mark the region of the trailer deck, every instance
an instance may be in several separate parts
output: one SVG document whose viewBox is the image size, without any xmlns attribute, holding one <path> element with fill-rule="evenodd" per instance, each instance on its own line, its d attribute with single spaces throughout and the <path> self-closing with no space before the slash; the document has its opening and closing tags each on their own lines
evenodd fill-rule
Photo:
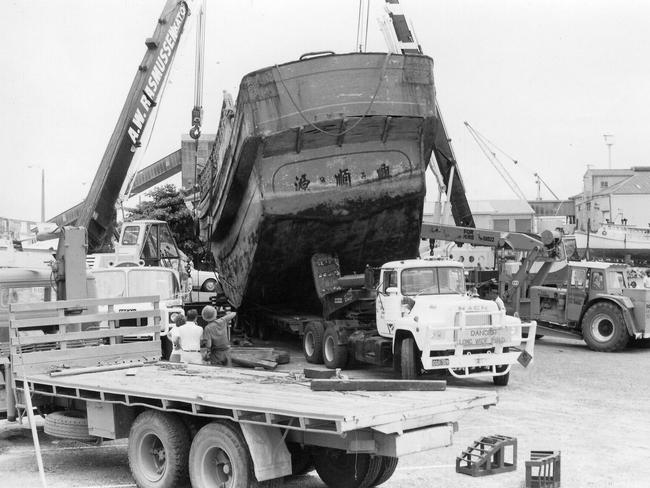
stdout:
<svg viewBox="0 0 650 488">
<path fill-rule="evenodd" d="M 47 373 L 27 375 L 26 379 L 32 391 L 44 395 L 137 406 L 210 417 L 227 418 L 244 423 L 269 425 L 309 432 L 345 433 L 354 430 L 369 428 L 389 433 L 419 428 L 428 425 L 455 422 L 469 409 L 497 404 L 496 392 L 488 390 L 450 389 L 440 392 L 365 392 L 320 392 L 312 391 L 308 380 L 298 380 L 289 373 L 276 373 L 197 365 L 177 366 L 172 363 L 161 362 L 128 369 L 73 374 L 65 376 L 52 376 Z M 23 390 L 23 380 L 17 379 L 16 388 Z"/>
<path fill-rule="evenodd" d="M 282 373 L 163 362 L 159 361 L 161 314 L 158 296 L 11 304 L 9 326 L 10 361 L 3 361 L 1 373 L 10 381 L 6 385 L 7 417 L 28 416 L 36 447 L 38 443 L 34 420 L 34 407 L 45 414 L 45 431 L 58 437 L 129 438 L 128 455 L 132 473 L 139 486 L 164 478 L 164 486 L 178 486 L 189 475 L 194 486 L 221 486 L 225 477 L 239 487 L 251 486 L 254 477 L 259 482 L 278 479 L 298 471 L 301 456 L 314 465 L 327 486 L 340 486 L 341 481 L 361 480 L 369 485 L 376 479 L 391 477 L 399 457 L 451 444 L 457 421 L 468 409 L 496 404 L 496 392 L 483 390 L 407 391 L 314 391 L 301 373 Z M 114 312 L 114 306 L 127 300 L 153 303 L 150 310 Z M 217 451 L 226 453 L 228 467 L 214 475 Z M 120 321 L 137 318 L 142 325 L 120 327 Z M 332 479 L 330 470 L 341 467 L 341 458 L 346 469 Z M 132 341 L 143 333 L 151 333 L 154 340 Z M 360 456 L 365 464 L 362 474 L 357 473 L 356 461 Z M 71 426 L 70 419 L 83 419 Z M 36 457 L 43 474 L 41 457 Z"/>
</svg>

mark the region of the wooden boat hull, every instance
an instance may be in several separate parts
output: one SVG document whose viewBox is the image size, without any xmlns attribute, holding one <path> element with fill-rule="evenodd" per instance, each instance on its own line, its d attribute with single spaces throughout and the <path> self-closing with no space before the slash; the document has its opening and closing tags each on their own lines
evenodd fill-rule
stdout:
<svg viewBox="0 0 650 488">
<path fill-rule="evenodd" d="M 209 241 L 229 300 L 237 307 L 286 303 L 299 304 L 306 310 L 319 310 L 309 263 L 314 252 L 338 255 L 343 273 L 363 272 L 366 266 L 417 256 L 425 188 L 425 172 L 435 140 L 436 114 L 431 61 L 430 57 L 358 53 L 318 57 L 257 71 L 242 79 L 236 110 L 225 105 L 211 163 L 202 176 L 201 226 L 203 238 Z"/>
</svg>

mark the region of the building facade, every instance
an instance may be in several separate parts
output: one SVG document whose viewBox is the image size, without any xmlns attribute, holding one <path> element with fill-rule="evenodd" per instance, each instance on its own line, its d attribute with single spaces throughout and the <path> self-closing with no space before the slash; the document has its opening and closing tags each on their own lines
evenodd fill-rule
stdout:
<svg viewBox="0 0 650 488">
<path fill-rule="evenodd" d="M 632 226 L 645 227 L 650 227 L 650 167 L 633 167 L 629 169 L 588 169 L 583 179 L 583 192 L 574 197 L 577 229 L 584 231 L 597 229 L 602 223 L 612 223 Z"/>
</svg>

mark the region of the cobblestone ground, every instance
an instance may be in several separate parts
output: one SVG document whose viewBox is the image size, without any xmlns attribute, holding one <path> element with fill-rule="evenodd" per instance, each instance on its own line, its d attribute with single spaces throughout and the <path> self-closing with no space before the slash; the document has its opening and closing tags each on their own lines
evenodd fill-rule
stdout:
<svg viewBox="0 0 650 488">
<path fill-rule="evenodd" d="M 524 487 L 524 463 L 531 450 L 560 450 L 562 454 L 562 486 L 571 488 L 592 487 L 647 487 L 650 479 L 650 348 L 638 347 L 614 354 L 593 353 L 580 341 L 545 338 L 537 343 L 535 362 L 527 369 L 515 367 L 509 386 L 499 389 L 499 404 L 487 410 L 480 409 L 468 413 L 461 421 L 452 446 L 403 458 L 394 476 L 383 487 L 495 488 Z M 44 434 L 40 431 L 48 486 L 54 488 L 84 487 L 123 488 L 135 486 L 128 470 L 125 440 L 109 442 L 99 446 L 54 439 Z M 518 466 L 515 472 L 475 478 L 455 473 L 455 457 L 474 440 L 483 435 L 496 433 L 516 437 L 518 441 Z M 40 485 L 29 427 L 0 421 L 0 486 L 25 488 Z M 314 474 L 287 480 L 284 486 L 314 488 L 325 486 Z M 486 381 L 451 381 L 449 387 L 495 388 Z M 388 371 L 365 369 L 348 372 L 351 377 L 388 376 Z M 296 343 L 290 347 L 295 358 L 283 369 L 300 369 L 304 366 Z"/>
</svg>

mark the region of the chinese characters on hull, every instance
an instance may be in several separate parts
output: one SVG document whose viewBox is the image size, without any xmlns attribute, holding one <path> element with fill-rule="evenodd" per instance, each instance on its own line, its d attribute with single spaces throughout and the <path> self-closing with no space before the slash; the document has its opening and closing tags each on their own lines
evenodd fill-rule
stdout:
<svg viewBox="0 0 650 488">
<path fill-rule="evenodd" d="M 333 180 L 337 187 L 346 186 L 352 186 L 352 177 L 353 173 L 347 168 L 338 169 L 338 172 L 333 175 Z M 299 176 L 295 176 L 294 187 L 295 191 L 308 191 L 311 181 L 305 172 Z M 376 170 L 377 180 L 381 180 L 390 178 L 390 166 L 383 162 Z M 331 177 L 323 176 L 317 176 L 318 184 L 325 185 L 332 181 Z M 368 180 L 368 176 L 365 170 L 359 172 L 359 178 L 362 182 Z"/>
</svg>

